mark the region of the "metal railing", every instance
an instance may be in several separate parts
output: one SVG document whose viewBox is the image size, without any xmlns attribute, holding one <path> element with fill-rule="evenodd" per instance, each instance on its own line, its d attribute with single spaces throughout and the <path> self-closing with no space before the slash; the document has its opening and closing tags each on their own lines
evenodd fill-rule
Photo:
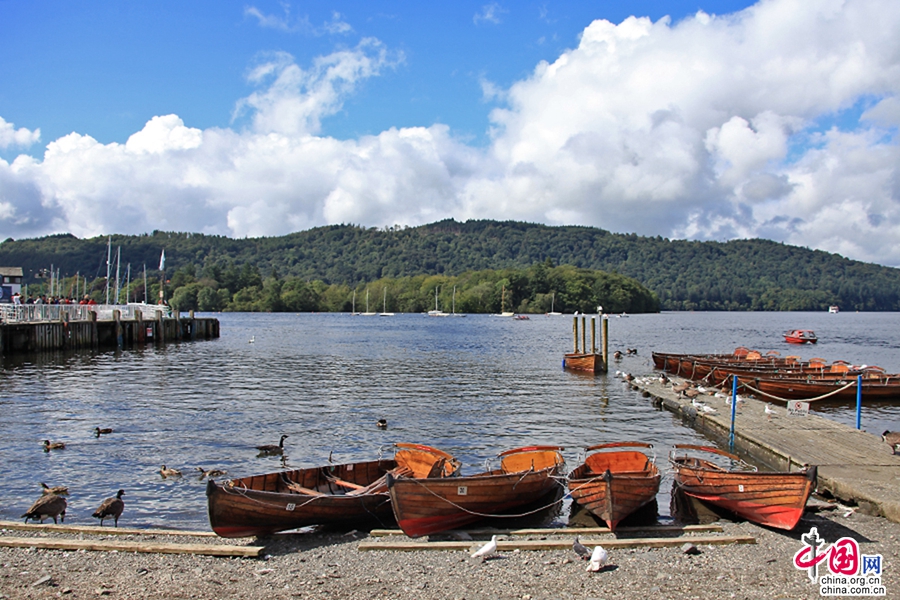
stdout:
<svg viewBox="0 0 900 600">
<path fill-rule="evenodd" d="M 20 305 L 8 304 L 0 304 L 0 323 L 16 323 L 47 322 L 64 320 L 69 321 L 85 321 L 91 319 L 91 312 L 96 313 L 97 320 L 113 320 L 115 310 L 119 311 L 121 320 L 135 320 L 139 312 L 143 320 L 156 320 L 158 311 L 163 311 L 163 317 L 172 317 L 172 309 L 165 305 L 149 305 L 141 303 L 131 303 L 123 305 L 33 304 Z"/>
</svg>

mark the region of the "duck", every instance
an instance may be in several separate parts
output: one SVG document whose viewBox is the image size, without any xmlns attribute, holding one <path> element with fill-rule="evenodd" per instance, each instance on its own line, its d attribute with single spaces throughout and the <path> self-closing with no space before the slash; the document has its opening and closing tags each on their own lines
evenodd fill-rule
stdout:
<svg viewBox="0 0 900 600">
<path fill-rule="evenodd" d="M 222 476 L 227 474 L 227 471 L 219 469 L 204 470 L 204 469 L 200 467 L 195 467 L 200 473 L 199 479 L 201 480 L 209 476 L 209 478 Z"/>
<path fill-rule="evenodd" d="M 42 491 L 43 495 L 53 494 L 63 496 L 69 495 L 68 487 L 64 486 L 57 486 L 51 487 L 46 485 L 45 483 L 41 482 Z"/>
<path fill-rule="evenodd" d="M 382 429 L 386 429 L 387 427 L 387 423 L 386 419 L 383 418 L 378 420 L 376 424 L 378 428 Z"/>
<path fill-rule="evenodd" d="M 102 434 L 108 434 L 113 433 L 113 429 L 109 428 L 105 428 L 95 427 L 94 432 L 95 436 L 99 438 Z"/>
<path fill-rule="evenodd" d="M 49 440 L 44 440 L 44 452 L 49 452 L 52 450 L 61 450 L 67 446 L 61 442 L 52 442 Z"/>
<path fill-rule="evenodd" d="M 55 524 L 58 523 L 57 518 L 58 516 L 63 523 L 64 521 L 67 505 L 66 499 L 59 495 L 55 494 L 45 494 L 35 501 L 28 511 L 22 515 L 26 524 L 29 519 L 38 520 L 42 523 L 45 518 L 52 517 Z"/>
<path fill-rule="evenodd" d="M 888 430 L 883 432 L 882 437 L 883 441 L 889 444 L 892 449 L 892 453 L 896 454 L 900 446 L 900 432 L 892 432 Z"/>
<path fill-rule="evenodd" d="M 256 448 L 259 452 L 259 456 L 276 455 L 284 455 L 284 446 L 283 448 L 284 441 L 289 435 L 282 435 L 278 445 L 265 445 L 257 446 Z"/>
<path fill-rule="evenodd" d="M 92 517 L 101 519 L 99 520 L 102 527 L 104 519 L 110 517 L 114 518 L 114 523 L 117 528 L 117 520 L 121 515 L 124 509 L 124 502 L 121 498 L 125 490 L 119 489 L 115 497 L 111 497 L 104 500 L 92 515 Z"/>
<path fill-rule="evenodd" d="M 171 468 L 167 468 L 166 465 L 162 465 L 160 469 L 160 474 L 164 479 L 170 477 L 178 477 L 182 476 L 181 471 Z"/>
<path fill-rule="evenodd" d="M 622 352 L 618 350 L 617 349 L 614 353 L 614 359 L 617 360 L 621 360 L 623 356 Z"/>
</svg>

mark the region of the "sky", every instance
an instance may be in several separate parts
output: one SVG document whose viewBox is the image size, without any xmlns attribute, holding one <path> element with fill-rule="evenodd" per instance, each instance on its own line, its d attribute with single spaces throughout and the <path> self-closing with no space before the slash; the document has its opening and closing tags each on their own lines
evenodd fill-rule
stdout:
<svg viewBox="0 0 900 600">
<path fill-rule="evenodd" d="M 371 227 L 415 226 L 445 219 L 490 219 L 599 227 L 613 232 L 696 240 L 765 238 L 895 267 L 900 266 L 900 2 L 890 0 L 673 0 L 513 2 L 339 0 L 330 2 L 196 0 L 191 2 L 0 1 L 0 239 L 71 233 L 79 237 L 173 231 L 244 237 L 278 236 L 331 223 Z"/>
</svg>

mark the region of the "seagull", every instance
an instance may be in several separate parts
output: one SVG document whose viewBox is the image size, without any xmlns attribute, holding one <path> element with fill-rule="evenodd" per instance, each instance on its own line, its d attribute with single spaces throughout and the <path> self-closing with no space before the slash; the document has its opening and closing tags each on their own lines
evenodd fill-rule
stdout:
<svg viewBox="0 0 900 600">
<path fill-rule="evenodd" d="M 583 560 L 588 560 L 590 557 L 591 551 L 586 547 L 579 541 L 578 537 L 576 537 L 573 543 L 573 549 L 578 556 Z"/>
<path fill-rule="evenodd" d="M 497 536 L 493 535 L 490 541 L 471 555 L 472 558 L 481 558 L 483 561 L 497 553 Z"/>
<path fill-rule="evenodd" d="M 590 563 L 586 570 L 590 572 L 599 572 L 607 560 L 608 555 L 607 551 L 601 546 L 596 546 L 593 551 L 590 558 Z"/>
<path fill-rule="evenodd" d="M 125 494 L 124 490 L 120 489 L 115 497 L 105 499 L 92 515 L 95 518 L 99 518 L 102 527 L 104 518 L 113 517 L 116 528 L 118 519 L 121 515 L 124 509 L 124 502 L 120 497 Z"/>
<path fill-rule="evenodd" d="M 63 449 L 65 448 L 65 444 L 61 442 L 54 442 L 52 443 L 48 440 L 44 440 L 43 444 L 43 448 L 45 452 L 49 452 L 50 450 Z"/>
<path fill-rule="evenodd" d="M 695 398 L 692 398 L 691 401 L 692 406 L 696 408 L 700 408 L 704 406 L 705 406 L 703 402 L 700 401 Z"/>
<path fill-rule="evenodd" d="M 251 344 L 255 342 L 255 336 L 251 336 L 251 337 L 248 342 L 248 343 L 252 343 Z"/>
<path fill-rule="evenodd" d="M 710 406 L 706 405 L 703 405 L 699 408 L 704 412 L 710 414 L 718 413 L 716 409 Z"/>
<path fill-rule="evenodd" d="M 45 483 L 41 482 L 42 491 L 43 495 L 53 494 L 62 496 L 63 495 L 69 495 L 68 488 L 65 486 L 57 486 L 51 487 L 46 485 Z"/>
<path fill-rule="evenodd" d="M 767 416 L 767 418 L 771 418 L 771 415 L 776 414 L 778 414 L 776 410 L 772 408 L 770 404 L 766 404 L 764 410 Z"/>
<path fill-rule="evenodd" d="M 179 470 L 171 468 L 167 468 L 166 465 L 162 465 L 160 469 L 160 474 L 164 479 L 170 477 L 179 477 L 183 475 Z"/>
<path fill-rule="evenodd" d="M 284 440 L 289 436 L 285 435 L 282 435 L 278 445 L 265 445 L 257 446 L 256 448 L 259 452 L 259 456 L 284 455 L 284 447 L 283 449 Z"/>
<path fill-rule="evenodd" d="M 888 430 L 883 432 L 882 437 L 883 441 L 889 444 L 892 449 L 892 453 L 896 454 L 900 446 L 900 432 L 892 432 Z"/>
</svg>

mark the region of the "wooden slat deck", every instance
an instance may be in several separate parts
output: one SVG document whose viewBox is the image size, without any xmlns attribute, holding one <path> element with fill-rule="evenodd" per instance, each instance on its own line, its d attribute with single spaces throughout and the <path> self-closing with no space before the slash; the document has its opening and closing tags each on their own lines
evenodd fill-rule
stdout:
<svg viewBox="0 0 900 600">
<path fill-rule="evenodd" d="M 766 402 L 750 399 L 739 405 L 735 421 L 735 448 L 776 469 L 795 470 L 805 465 L 816 465 L 818 469 L 818 488 L 843 501 L 858 504 L 863 510 L 883 516 L 900 523 L 900 455 L 893 455 L 892 450 L 880 437 L 811 413 L 805 417 L 790 417 L 784 405 L 772 404 L 777 413 L 770 416 L 764 413 Z M 698 400 L 715 409 L 717 413 L 705 413 L 696 409 L 688 398 L 679 396 L 671 387 L 681 380 L 670 377 L 671 383 L 666 385 L 640 377 L 628 383 L 635 389 L 645 392 L 671 411 L 680 415 L 695 428 L 727 442 L 731 423 L 731 407 L 722 399 L 710 394 L 701 394 Z M 863 409 L 863 425 L 865 417 L 865 403 Z"/>
</svg>

